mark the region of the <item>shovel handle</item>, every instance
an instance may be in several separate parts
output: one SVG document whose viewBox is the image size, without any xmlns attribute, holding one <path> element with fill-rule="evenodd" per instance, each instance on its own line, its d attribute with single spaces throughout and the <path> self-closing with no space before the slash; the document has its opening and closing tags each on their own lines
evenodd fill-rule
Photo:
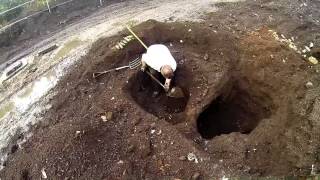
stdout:
<svg viewBox="0 0 320 180">
<path fill-rule="evenodd" d="M 164 85 L 155 77 L 149 72 L 147 71 L 145 71 L 148 75 L 162 87 L 165 89 L 166 89 Z"/>
<path fill-rule="evenodd" d="M 146 50 L 148 49 L 148 48 L 138 36 L 133 32 L 129 26 L 126 26 L 126 27 L 133 36 L 142 44 L 142 47 L 143 45 Z"/>
<path fill-rule="evenodd" d="M 125 68 L 129 68 L 131 66 L 123 66 L 121 67 L 120 67 L 109 70 L 106 71 L 93 73 L 93 78 L 96 78 L 102 75 L 113 71 L 117 71 Z"/>
</svg>

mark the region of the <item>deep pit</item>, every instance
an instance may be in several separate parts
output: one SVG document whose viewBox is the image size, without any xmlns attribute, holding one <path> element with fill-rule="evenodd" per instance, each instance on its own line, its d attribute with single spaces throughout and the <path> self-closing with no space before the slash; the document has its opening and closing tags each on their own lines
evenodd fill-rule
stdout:
<svg viewBox="0 0 320 180">
<path fill-rule="evenodd" d="M 271 105 L 270 101 L 261 102 L 261 99 L 258 99 L 259 96 L 254 96 L 248 91 L 244 90 L 240 87 L 238 85 L 234 85 L 231 90 L 225 92 L 214 100 L 212 102 L 199 116 L 197 120 L 197 127 L 199 132 L 203 138 L 207 139 L 211 139 L 217 136 L 224 134 L 229 134 L 233 132 L 239 132 L 243 134 L 248 134 L 256 128 L 260 121 L 271 116 Z"/>
<path fill-rule="evenodd" d="M 182 89 L 185 91 L 186 96 L 182 98 L 175 98 L 167 96 L 165 92 L 162 87 L 153 80 L 145 73 L 140 71 L 136 73 L 129 79 L 127 89 L 130 95 L 135 102 L 146 111 L 160 118 L 163 118 L 169 122 L 174 124 L 179 122 L 183 119 L 174 118 L 172 117 L 176 114 L 182 113 L 185 109 L 189 98 L 187 92 L 186 88 Z M 176 74 L 175 72 L 176 79 L 180 79 L 178 78 L 185 75 L 181 69 L 177 69 Z M 164 84 L 164 78 L 159 74 L 155 77 L 160 80 L 160 82 Z M 173 86 L 176 84 L 174 79 Z"/>
</svg>

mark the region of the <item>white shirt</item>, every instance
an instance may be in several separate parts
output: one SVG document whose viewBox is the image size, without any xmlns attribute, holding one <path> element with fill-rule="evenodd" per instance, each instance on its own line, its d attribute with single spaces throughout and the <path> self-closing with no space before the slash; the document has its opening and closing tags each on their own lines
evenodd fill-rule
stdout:
<svg viewBox="0 0 320 180">
<path fill-rule="evenodd" d="M 160 72 L 161 67 L 165 65 L 168 65 L 175 71 L 177 67 L 177 64 L 174 58 L 171 54 L 169 50 L 165 45 L 159 44 L 154 44 L 156 45 L 152 45 L 148 48 L 146 53 L 142 55 L 142 61 L 143 61 L 149 66 L 159 72 Z"/>
</svg>

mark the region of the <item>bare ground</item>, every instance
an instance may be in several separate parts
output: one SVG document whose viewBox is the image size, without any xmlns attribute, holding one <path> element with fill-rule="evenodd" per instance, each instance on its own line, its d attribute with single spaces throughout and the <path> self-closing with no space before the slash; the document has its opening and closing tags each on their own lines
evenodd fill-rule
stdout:
<svg viewBox="0 0 320 180">
<path fill-rule="evenodd" d="M 311 12 L 317 16 L 319 4 L 307 2 L 309 11 L 290 11 L 300 7 L 300 3 L 283 1 L 260 1 L 234 4 L 219 4 L 225 11 L 209 15 L 207 21 L 200 23 L 161 23 L 150 21 L 138 26 L 135 30 L 147 44 L 160 43 L 167 44 L 180 65 L 175 83 L 183 88 L 188 96 L 184 99 L 173 100 L 161 94 L 157 97 L 151 97 L 152 89 L 148 88 L 142 92 L 138 84 L 150 82 L 140 82 L 137 78 L 141 73 L 134 71 L 124 71 L 111 74 L 96 80 L 90 76 L 94 72 L 125 64 L 130 60 L 142 53 L 143 49 L 137 42 L 133 42 L 122 51 L 115 51 L 110 48 L 128 32 L 122 32 L 115 36 L 99 40 L 79 63 L 75 69 L 59 83 L 57 97 L 52 101 L 53 107 L 44 117 L 44 121 L 34 128 L 35 135 L 19 150 L 14 150 L 1 174 L 4 179 L 36 179 L 40 177 L 42 168 L 50 179 L 172 179 L 176 178 L 185 179 L 194 178 L 198 175 L 202 178 L 229 176 L 273 176 L 310 175 L 313 165 L 315 173 L 319 173 L 319 150 L 319 120 L 320 108 L 318 67 L 310 65 L 298 54 L 282 43 L 276 41 L 268 29 L 275 29 L 286 34 L 299 37 L 298 44 L 305 44 L 311 41 L 318 45 L 319 39 L 319 24 L 305 12 Z M 194 153 L 199 162 L 192 162 L 185 159 L 189 153 Z M 112 114 L 106 123 L 101 120 L 101 116 Z M 306 89 L 305 84 L 309 81 L 313 82 L 313 87 Z M 270 15 L 276 16 L 273 21 L 267 22 Z M 299 25 L 300 17 L 304 20 Z"/>
</svg>

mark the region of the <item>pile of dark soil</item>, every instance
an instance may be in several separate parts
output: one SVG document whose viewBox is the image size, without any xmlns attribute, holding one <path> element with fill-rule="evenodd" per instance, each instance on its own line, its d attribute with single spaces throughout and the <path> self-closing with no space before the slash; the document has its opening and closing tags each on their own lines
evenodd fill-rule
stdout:
<svg viewBox="0 0 320 180">
<path fill-rule="evenodd" d="M 116 36 L 99 40 L 82 60 L 58 86 L 59 93 L 53 101 L 53 107 L 45 116 L 45 121 L 36 127 L 34 137 L 24 145 L 24 149 L 18 151 L 10 157 L 1 176 L 5 179 L 35 179 L 41 177 L 41 170 L 45 171 L 49 179 L 179 179 L 219 177 L 226 175 L 244 176 L 287 175 L 305 175 L 310 173 L 311 164 L 319 165 L 319 160 L 316 160 L 319 134 L 316 130 L 320 126 L 318 122 L 319 108 L 318 85 L 307 91 L 304 85 L 307 80 L 313 80 L 313 75 L 308 65 L 296 54 L 280 43 L 275 41 L 266 28 L 236 38 L 232 33 L 213 31 L 208 25 L 196 23 L 170 23 L 166 24 L 148 20 L 134 29 L 147 45 L 162 43 L 167 45 L 178 63 L 175 84 L 183 88 L 187 95 L 186 99 L 169 99 L 162 90 L 159 95 L 153 96 L 153 89 L 149 80 L 139 80 L 140 70 L 130 70 L 112 73 L 97 79 L 92 79 L 92 73 L 126 64 L 145 51 L 138 42 L 133 41 L 122 51 L 111 49 L 117 42 L 129 32 L 121 32 Z M 186 158 L 192 152 L 198 161 L 190 161 Z M 106 116 L 107 121 L 103 121 L 101 116 Z M 141 89 L 141 83 L 147 86 Z"/>
</svg>

